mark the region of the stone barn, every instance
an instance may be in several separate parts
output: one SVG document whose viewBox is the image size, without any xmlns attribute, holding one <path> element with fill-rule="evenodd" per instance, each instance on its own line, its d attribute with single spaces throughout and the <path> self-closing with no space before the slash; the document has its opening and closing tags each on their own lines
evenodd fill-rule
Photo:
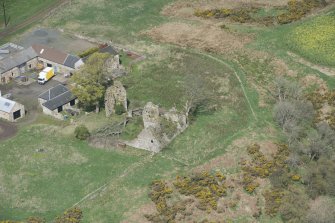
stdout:
<svg viewBox="0 0 335 223">
<path fill-rule="evenodd" d="M 35 51 L 38 57 L 38 59 L 39 63 L 43 64 L 43 67 L 53 67 L 56 73 L 68 74 L 72 74 L 76 69 L 83 65 L 83 61 L 78 57 L 74 55 L 68 54 L 59 50 L 43 45 L 35 44 L 31 46 Z"/>
<path fill-rule="evenodd" d="M 36 68 L 37 62 L 37 55 L 33 48 L 29 46 L 29 48 L 22 50 L 11 55 L 1 60 L 0 61 L 0 82 L 3 83 L 7 83 L 9 82 L 16 77 L 19 76 L 27 71 L 31 70 Z"/>
<path fill-rule="evenodd" d="M 61 84 L 58 85 L 48 90 L 40 95 L 38 99 L 40 106 L 42 107 L 43 113 L 54 117 L 63 120 L 65 116 L 61 113 L 64 111 L 69 110 L 73 111 L 78 109 L 73 108 L 78 102 L 77 97 L 73 95 L 69 89 L 65 86 Z"/>
<path fill-rule="evenodd" d="M 16 102 L 5 98 L 0 96 L 0 118 L 4 119 L 11 122 L 15 122 L 16 120 L 25 116 L 25 110 L 24 105 L 20 104 Z"/>
</svg>

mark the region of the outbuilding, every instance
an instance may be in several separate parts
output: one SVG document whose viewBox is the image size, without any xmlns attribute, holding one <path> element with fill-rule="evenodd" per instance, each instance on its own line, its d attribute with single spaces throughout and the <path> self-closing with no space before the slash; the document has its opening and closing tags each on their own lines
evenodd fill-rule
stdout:
<svg viewBox="0 0 335 223">
<path fill-rule="evenodd" d="M 11 122 L 15 122 L 16 120 L 25 116 L 25 110 L 24 105 L 21 104 L 11 100 L 5 98 L 0 96 L 0 118 L 4 119 Z"/>
<path fill-rule="evenodd" d="M 38 99 L 39 103 L 43 110 L 43 113 L 55 117 L 55 118 L 63 120 L 64 116 L 62 112 L 67 110 L 76 111 L 75 107 L 74 107 L 77 103 L 77 97 L 73 95 L 71 91 L 65 86 L 61 84 L 58 85 L 48 90 L 40 95 Z"/>
</svg>

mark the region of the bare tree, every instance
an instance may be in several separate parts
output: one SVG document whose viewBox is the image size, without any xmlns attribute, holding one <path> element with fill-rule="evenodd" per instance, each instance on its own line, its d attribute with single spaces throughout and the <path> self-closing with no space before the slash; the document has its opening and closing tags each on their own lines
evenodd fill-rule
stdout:
<svg viewBox="0 0 335 223">
<path fill-rule="evenodd" d="M 4 20 L 4 24 L 6 28 L 7 27 L 9 23 L 10 19 L 10 17 L 7 12 L 8 7 L 9 3 L 8 5 L 8 0 L 1 0 L 1 5 L 3 13 Z"/>
<path fill-rule="evenodd" d="M 275 105 L 273 115 L 276 122 L 284 129 L 284 126 L 297 121 L 296 118 L 296 114 L 295 107 L 291 102 L 285 101 L 280 101 Z"/>
<path fill-rule="evenodd" d="M 282 77 L 277 77 L 274 82 L 276 87 L 276 89 L 275 94 L 279 101 L 290 100 L 297 100 L 301 98 L 302 94 L 302 89 L 297 82 L 293 82 L 286 79 Z"/>
</svg>

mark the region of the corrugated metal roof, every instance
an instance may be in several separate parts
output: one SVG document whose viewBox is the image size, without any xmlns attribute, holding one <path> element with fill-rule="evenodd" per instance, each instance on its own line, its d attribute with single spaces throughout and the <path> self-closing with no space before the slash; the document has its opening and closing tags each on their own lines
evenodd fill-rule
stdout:
<svg viewBox="0 0 335 223">
<path fill-rule="evenodd" d="M 71 68 L 75 68 L 75 63 L 80 60 L 80 58 L 76 56 L 72 55 L 69 54 L 66 59 L 64 63 L 64 66 L 71 67 Z"/>
<path fill-rule="evenodd" d="M 1 46 L 0 47 L 0 60 L 4 59 L 4 58 L 8 57 L 13 54 L 24 49 L 23 47 L 12 43 L 7 43 Z"/>
<path fill-rule="evenodd" d="M 14 106 L 15 106 L 16 102 L 10 100 L 2 97 L 0 97 L 0 111 L 7 112 L 5 113 L 10 113 Z"/>
<path fill-rule="evenodd" d="M 44 106 L 51 110 L 53 110 L 68 103 L 73 100 L 77 98 L 77 97 L 73 95 L 69 89 L 63 85 L 60 84 L 50 89 L 39 96 L 39 98 L 41 98 L 47 101 L 42 104 Z"/>
<path fill-rule="evenodd" d="M 30 48 L 25 49 L 14 54 L 1 60 L 0 61 L 0 73 L 3 73 L 14 68 L 19 66 L 36 57 L 37 57 L 37 55 L 35 51 L 34 51 L 32 47 L 28 47 Z"/>
</svg>

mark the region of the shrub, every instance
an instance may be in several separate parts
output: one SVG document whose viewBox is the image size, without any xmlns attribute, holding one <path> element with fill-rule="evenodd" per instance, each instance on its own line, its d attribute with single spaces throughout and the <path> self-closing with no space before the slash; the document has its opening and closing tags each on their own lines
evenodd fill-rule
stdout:
<svg viewBox="0 0 335 223">
<path fill-rule="evenodd" d="M 74 208 L 72 208 L 64 212 L 64 214 L 62 216 L 58 217 L 55 219 L 55 223 L 80 223 L 83 215 L 82 210 L 76 207 Z"/>
<path fill-rule="evenodd" d="M 94 53 L 99 51 L 99 48 L 98 47 L 94 47 L 92 48 L 91 48 L 83 52 L 78 55 L 80 58 L 83 58 L 88 56 Z"/>
<path fill-rule="evenodd" d="M 119 103 L 118 102 L 115 106 L 115 114 L 120 115 L 126 112 L 125 111 L 125 110 L 123 105 Z"/>
<path fill-rule="evenodd" d="M 46 220 L 42 218 L 38 217 L 29 217 L 26 221 L 26 223 L 46 223 Z"/>
<path fill-rule="evenodd" d="M 85 125 L 79 125 L 81 126 L 77 126 L 75 129 L 75 132 L 74 133 L 76 138 L 82 140 L 86 140 L 90 135 L 89 131 Z"/>
</svg>

